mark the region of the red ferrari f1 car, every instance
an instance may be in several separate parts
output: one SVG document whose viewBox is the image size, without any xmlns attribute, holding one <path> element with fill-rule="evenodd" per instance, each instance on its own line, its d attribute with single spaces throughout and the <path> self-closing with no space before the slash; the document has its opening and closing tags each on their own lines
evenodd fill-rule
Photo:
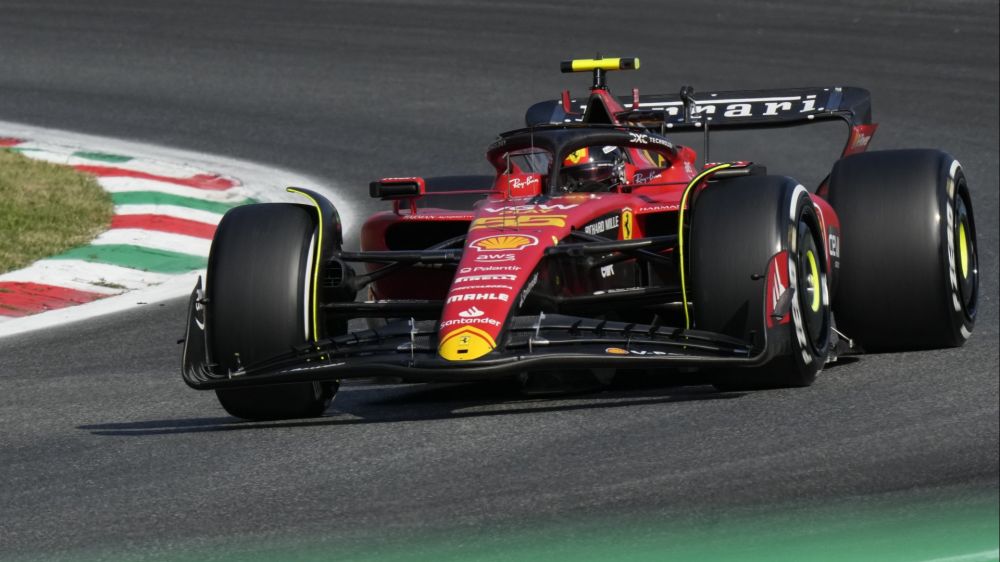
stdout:
<svg viewBox="0 0 1000 562">
<path fill-rule="evenodd" d="M 606 84 L 608 71 L 639 68 L 638 58 L 604 58 L 563 62 L 563 72 L 592 72 L 589 96 L 540 102 L 526 111 L 527 128 L 502 133 L 485 153 L 496 172 L 493 176 L 397 177 L 371 182 L 370 195 L 390 205 L 363 223 L 360 251 L 345 251 L 338 213 L 331 202 L 308 189 L 288 188 L 303 197 L 303 204 L 258 204 L 235 208 L 224 217 L 213 241 L 205 285 L 199 281 L 191 297 L 183 357 L 183 379 L 195 389 L 214 389 L 228 413 L 249 420 L 321 415 L 344 378 L 382 376 L 409 382 L 458 381 L 511 377 L 528 389 L 575 388 L 605 382 L 618 369 L 642 369 L 664 374 L 695 370 L 723 390 L 808 385 L 840 351 L 920 349 L 963 345 L 974 327 L 978 297 L 976 235 L 969 189 L 959 161 L 938 150 L 865 151 L 874 132 L 868 91 L 850 87 L 696 93 L 688 86 L 675 95 L 613 96 Z M 666 133 L 807 124 L 832 119 L 845 121 L 850 132 L 841 158 L 816 190 L 750 162 L 699 163 L 694 149 L 672 143 Z"/>
</svg>

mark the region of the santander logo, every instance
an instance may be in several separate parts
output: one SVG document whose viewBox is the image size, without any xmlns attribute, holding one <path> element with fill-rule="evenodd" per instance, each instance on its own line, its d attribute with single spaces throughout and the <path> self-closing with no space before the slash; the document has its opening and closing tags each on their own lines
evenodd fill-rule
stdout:
<svg viewBox="0 0 1000 562">
<path fill-rule="evenodd" d="M 461 312 L 459 312 L 459 316 L 463 318 L 477 318 L 486 314 L 475 306 L 473 306 Z"/>
</svg>

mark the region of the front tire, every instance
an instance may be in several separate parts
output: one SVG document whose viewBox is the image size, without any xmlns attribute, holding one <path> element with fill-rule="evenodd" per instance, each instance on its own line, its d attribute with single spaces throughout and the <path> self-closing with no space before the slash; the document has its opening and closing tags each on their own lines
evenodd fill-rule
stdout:
<svg viewBox="0 0 1000 562">
<path fill-rule="evenodd" d="M 775 333 L 781 336 L 766 343 L 775 358 L 760 368 L 720 369 L 711 373 L 713 383 L 722 390 L 751 390 L 769 388 L 810 386 L 824 365 L 830 352 L 832 319 L 829 303 L 827 262 L 819 220 L 808 192 L 791 178 L 776 176 L 751 176 L 712 183 L 697 198 L 691 221 L 691 269 L 695 328 L 717 332 L 749 342 L 761 343 L 765 332 L 765 307 L 764 286 L 768 264 L 777 253 L 787 251 L 789 278 L 784 281 L 793 292 L 788 313 L 792 319 Z"/>
<path fill-rule="evenodd" d="M 937 150 L 892 150 L 859 154 L 842 159 L 833 167 L 829 187 L 829 200 L 841 221 L 841 270 L 834 306 L 839 327 L 867 351 L 890 351 L 963 346 L 973 329 L 978 306 L 979 279 L 974 220 L 970 195 L 962 168 L 952 156 Z"/>
<path fill-rule="evenodd" d="M 214 238 L 209 259 L 206 290 L 209 358 L 223 370 L 232 371 L 289 351 L 292 347 L 309 341 L 312 336 L 308 294 L 311 278 L 311 264 L 316 252 L 316 230 L 315 211 L 308 207 L 294 204 L 255 204 L 232 209 L 223 217 Z M 321 416 L 337 391 L 337 383 L 296 383 L 258 387 L 215 390 L 219 401 L 228 414 L 248 420 L 267 420 Z"/>
</svg>

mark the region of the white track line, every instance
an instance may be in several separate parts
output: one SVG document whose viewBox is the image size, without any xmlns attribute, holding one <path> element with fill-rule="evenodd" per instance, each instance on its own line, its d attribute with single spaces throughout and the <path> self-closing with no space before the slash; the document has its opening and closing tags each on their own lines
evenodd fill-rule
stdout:
<svg viewBox="0 0 1000 562">
<path fill-rule="evenodd" d="M 103 233 L 90 243 L 94 245 L 104 245 L 123 244 L 136 245 L 161 250 L 204 256 L 208 256 L 212 240 L 178 234 L 139 229 L 112 229 Z"/>
<path fill-rule="evenodd" d="M 204 272 L 192 272 L 177 276 L 172 276 L 167 282 L 139 291 L 134 291 L 76 306 L 49 311 L 0 323 L 0 337 L 55 327 L 73 322 L 89 320 L 104 315 L 126 311 L 176 298 L 190 293 L 197 279 Z M 177 325 L 177 335 L 182 335 L 184 326 Z"/>
<path fill-rule="evenodd" d="M 72 259 L 42 259 L 24 269 L 0 275 L 0 281 L 37 282 L 67 287 L 78 285 L 81 291 L 105 292 L 104 288 L 111 287 L 114 293 L 119 293 L 123 290 L 137 290 L 165 282 L 170 279 L 171 275 L 151 272 L 112 265 Z"/>
<path fill-rule="evenodd" d="M 0 281 L 13 282 L 38 282 L 42 275 L 52 275 L 46 279 L 46 283 L 74 290 L 111 296 L 123 293 L 125 288 L 110 287 L 105 284 L 94 284 L 94 282 L 101 283 L 101 277 L 97 277 L 87 274 L 85 270 L 81 269 L 71 275 L 66 273 L 58 262 L 62 260 L 42 260 L 33 264 L 26 268 L 0 276 Z M 50 266 L 57 266 L 59 270 L 53 270 Z M 78 265 L 88 262 L 74 262 Z M 9 317 L 0 315 L 0 319 Z"/>
<path fill-rule="evenodd" d="M 116 215 L 143 215 L 147 214 L 162 215 L 194 221 L 212 225 L 217 225 L 221 220 L 224 215 L 202 210 L 170 205 L 138 205 L 128 204 L 126 205 L 118 205 L 113 208 Z"/>
<path fill-rule="evenodd" d="M 171 163 L 143 158 L 138 158 L 133 154 L 121 153 L 117 151 L 91 150 L 85 147 L 61 146 L 45 142 L 36 142 L 38 138 L 32 138 L 27 141 L 16 146 L 15 150 L 22 152 L 34 159 L 57 164 L 76 166 L 80 165 L 108 167 L 174 177 L 189 177 L 199 175 L 215 175 L 217 172 L 196 168 L 184 163 Z M 110 153 L 116 156 L 124 156 L 133 158 L 123 162 L 105 161 L 96 159 L 79 157 L 73 155 L 77 152 Z"/>
<path fill-rule="evenodd" d="M 103 188 L 112 193 L 135 192 L 151 191 L 218 202 L 233 203 L 241 202 L 248 197 L 239 190 L 212 190 L 190 187 L 168 182 L 146 179 L 126 177 L 102 177 L 97 179 Z"/>
</svg>

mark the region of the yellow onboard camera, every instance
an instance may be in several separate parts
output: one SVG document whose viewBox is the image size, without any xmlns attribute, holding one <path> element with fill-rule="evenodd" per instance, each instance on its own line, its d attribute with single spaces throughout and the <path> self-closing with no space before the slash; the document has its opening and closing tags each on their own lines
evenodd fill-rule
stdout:
<svg viewBox="0 0 1000 562">
<path fill-rule="evenodd" d="M 561 62 L 561 70 L 563 73 L 576 72 L 585 72 L 597 70 L 603 71 L 626 70 L 637 70 L 640 66 L 640 60 L 636 57 L 626 57 L 622 58 L 575 59 Z"/>
<path fill-rule="evenodd" d="M 638 57 L 603 58 L 598 55 L 598 58 L 592 59 L 575 59 L 561 62 L 561 71 L 564 73 L 593 71 L 593 80 L 592 89 L 606 89 L 605 73 L 608 71 L 627 70 L 634 70 L 638 69 L 640 65 L 640 61 Z"/>
</svg>

